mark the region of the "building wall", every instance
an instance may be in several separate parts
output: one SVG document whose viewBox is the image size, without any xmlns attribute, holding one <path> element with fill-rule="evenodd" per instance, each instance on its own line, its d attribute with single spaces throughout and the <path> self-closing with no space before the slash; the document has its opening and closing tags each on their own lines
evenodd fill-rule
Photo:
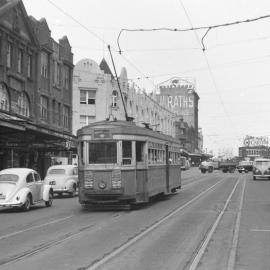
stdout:
<svg viewBox="0 0 270 270">
<path fill-rule="evenodd" d="M 106 63 L 106 70 L 101 69 L 99 65 L 94 61 L 90 59 L 83 59 L 77 63 L 74 69 L 73 90 L 73 134 L 76 134 L 77 130 L 84 125 L 91 122 L 105 120 L 106 118 L 122 120 L 126 120 L 125 112 L 118 84 Z M 126 69 L 122 68 L 119 78 L 120 87 L 122 91 L 123 99 L 128 117 L 133 117 L 136 124 L 142 126 L 146 124 L 153 129 L 172 136 L 175 136 L 175 128 L 174 124 L 175 118 L 175 114 L 158 103 L 154 95 L 148 95 L 133 83 L 129 83 Z M 81 104 L 80 99 L 80 91 L 95 91 L 95 104 Z M 80 119 L 83 115 L 87 115 L 91 121 L 84 123 Z"/>
</svg>

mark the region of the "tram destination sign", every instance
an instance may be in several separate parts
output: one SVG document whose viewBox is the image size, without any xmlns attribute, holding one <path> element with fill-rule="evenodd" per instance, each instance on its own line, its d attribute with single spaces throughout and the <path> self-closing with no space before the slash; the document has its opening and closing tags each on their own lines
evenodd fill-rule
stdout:
<svg viewBox="0 0 270 270">
<path fill-rule="evenodd" d="M 110 130 L 104 129 L 95 129 L 94 132 L 94 139 L 108 139 L 112 137 L 111 134 Z"/>
<path fill-rule="evenodd" d="M 259 137 L 256 137 L 247 135 L 244 139 L 243 141 L 243 145 L 246 146 L 268 146 L 269 143 L 268 138 L 268 137 L 263 136 Z"/>
</svg>

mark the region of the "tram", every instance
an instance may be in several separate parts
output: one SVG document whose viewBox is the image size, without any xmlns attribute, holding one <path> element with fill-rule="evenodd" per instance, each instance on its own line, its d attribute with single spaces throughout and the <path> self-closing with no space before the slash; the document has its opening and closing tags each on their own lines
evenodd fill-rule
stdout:
<svg viewBox="0 0 270 270">
<path fill-rule="evenodd" d="M 77 131 L 78 145 L 79 191 L 79 202 L 84 206 L 102 207 L 111 205 L 115 206 L 139 204 L 149 202 L 150 198 L 156 195 L 161 194 L 167 195 L 176 192 L 181 186 L 180 145 L 178 141 L 170 136 L 159 133 L 147 128 L 136 126 L 135 123 L 128 121 L 116 121 L 103 121 L 94 123 L 83 127 Z"/>
</svg>

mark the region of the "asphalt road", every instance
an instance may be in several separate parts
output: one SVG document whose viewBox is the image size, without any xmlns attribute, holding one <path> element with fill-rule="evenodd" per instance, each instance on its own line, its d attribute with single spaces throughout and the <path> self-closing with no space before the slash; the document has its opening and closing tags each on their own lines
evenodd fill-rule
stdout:
<svg viewBox="0 0 270 270">
<path fill-rule="evenodd" d="M 7 270 L 15 269 L 40 270 L 69 269 L 73 270 L 114 269 L 136 270 L 167 269 L 230 269 L 270 269 L 269 251 L 270 215 L 270 181 L 253 181 L 251 173 L 247 174 L 214 172 L 202 175 L 196 167 L 182 173 L 182 189 L 174 195 L 163 198 L 157 198 L 147 205 L 139 209 L 131 211 L 92 211 L 82 210 L 77 198 L 55 198 L 51 208 L 47 208 L 42 205 L 33 207 L 30 212 L 23 212 L 5 209 L 0 211 L 0 269 Z"/>
</svg>

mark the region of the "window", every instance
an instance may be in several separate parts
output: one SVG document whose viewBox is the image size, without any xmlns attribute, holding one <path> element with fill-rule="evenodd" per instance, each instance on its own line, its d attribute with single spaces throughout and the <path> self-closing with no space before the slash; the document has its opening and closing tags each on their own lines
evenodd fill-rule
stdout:
<svg viewBox="0 0 270 270">
<path fill-rule="evenodd" d="M 92 164 L 99 164 L 104 163 L 102 164 L 111 163 L 116 163 L 117 161 L 117 151 L 116 142 L 100 142 L 96 143 L 89 143 L 89 163 Z"/>
<path fill-rule="evenodd" d="M 9 111 L 9 106 L 10 104 L 9 100 L 9 96 L 5 85 L 0 83 L 0 109 L 7 111 Z"/>
<path fill-rule="evenodd" d="M 143 151 L 144 147 L 144 142 L 136 141 L 136 161 L 139 162 L 143 161 L 143 155 L 144 157 L 143 153 L 144 155 Z"/>
<path fill-rule="evenodd" d="M 117 107 L 118 94 L 116 90 L 115 89 L 112 93 L 112 106 L 113 108 Z"/>
<path fill-rule="evenodd" d="M 63 77 L 64 87 L 65 89 L 69 89 L 70 81 L 70 75 L 69 68 L 68 66 L 64 66 L 63 71 Z"/>
<path fill-rule="evenodd" d="M 66 106 L 64 106 L 63 109 L 63 123 L 65 128 L 69 128 L 69 108 Z"/>
<path fill-rule="evenodd" d="M 61 103 L 58 103 L 58 109 L 57 116 L 57 120 L 59 127 L 61 124 Z"/>
<path fill-rule="evenodd" d="M 130 141 L 123 141 L 122 144 L 122 163 L 123 165 L 127 165 L 131 164 L 132 158 L 132 142 Z"/>
<path fill-rule="evenodd" d="M 21 93 L 21 94 L 18 98 L 18 113 L 23 116 L 28 117 L 30 116 L 30 108 L 28 99 L 25 93 Z"/>
<path fill-rule="evenodd" d="M 17 71 L 20 73 L 22 73 L 23 69 L 23 53 L 22 49 L 19 49 L 18 53 L 17 64 Z"/>
<path fill-rule="evenodd" d="M 30 78 L 32 77 L 32 57 L 33 56 L 29 55 L 27 57 L 27 77 Z"/>
<path fill-rule="evenodd" d="M 35 181 L 34 180 L 32 173 L 31 173 L 27 175 L 26 180 L 27 183 L 31 183 Z"/>
<path fill-rule="evenodd" d="M 96 120 L 95 116 L 80 115 L 80 126 L 90 125 L 88 124 L 95 122 L 95 118 Z"/>
<path fill-rule="evenodd" d="M 13 51 L 13 47 L 11 43 L 8 43 L 7 52 L 7 67 L 10 68 L 11 68 L 12 64 L 12 57 Z"/>
<path fill-rule="evenodd" d="M 34 178 L 36 182 L 39 181 L 41 181 L 40 175 L 36 173 L 34 173 Z"/>
<path fill-rule="evenodd" d="M 41 52 L 41 75 L 46 78 L 48 78 L 48 54 L 44 52 Z"/>
<path fill-rule="evenodd" d="M 41 96 L 40 99 L 40 107 L 41 119 L 46 120 L 48 120 L 48 98 L 43 96 Z"/>
<path fill-rule="evenodd" d="M 80 104 L 95 104 L 96 92 L 96 90 L 80 90 Z"/>
</svg>

